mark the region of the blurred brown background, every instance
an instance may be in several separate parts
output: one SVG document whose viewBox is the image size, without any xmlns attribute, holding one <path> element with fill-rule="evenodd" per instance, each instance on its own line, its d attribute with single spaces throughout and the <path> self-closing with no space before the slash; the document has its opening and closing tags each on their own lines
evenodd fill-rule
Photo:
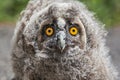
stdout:
<svg viewBox="0 0 120 80">
<path fill-rule="evenodd" d="M 0 80 L 10 80 L 10 79 L 13 75 L 11 68 L 10 59 L 11 49 L 10 42 L 11 44 L 11 39 L 13 35 L 14 30 L 16 22 L 19 16 L 19 14 L 25 7 L 28 1 L 29 0 L 0 0 Z M 95 16 L 101 21 L 105 24 L 106 24 L 106 29 L 107 29 L 109 33 L 107 39 L 107 46 L 111 47 L 110 48 L 110 54 L 112 58 L 112 61 L 119 72 L 120 72 L 120 39 L 120 0 L 78 0 L 81 1 L 85 4 L 86 4 L 89 10 L 95 12 Z"/>
</svg>

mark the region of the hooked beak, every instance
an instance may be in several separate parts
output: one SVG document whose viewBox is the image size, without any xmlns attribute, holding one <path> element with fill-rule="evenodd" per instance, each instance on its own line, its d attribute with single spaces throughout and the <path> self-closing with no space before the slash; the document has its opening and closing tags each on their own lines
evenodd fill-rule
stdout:
<svg viewBox="0 0 120 80">
<path fill-rule="evenodd" d="M 65 41 L 66 35 L 64 31 L 59 31 L 57 35 L 57 44 L 58 48 L 62 51 L 61 52 L 64 50 L 65 46 Z"/>
</svg>

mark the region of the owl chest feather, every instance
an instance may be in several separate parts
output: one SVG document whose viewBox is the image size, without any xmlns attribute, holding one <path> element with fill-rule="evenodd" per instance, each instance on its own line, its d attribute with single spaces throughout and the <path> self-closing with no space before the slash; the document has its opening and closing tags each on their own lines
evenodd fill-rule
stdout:
<svg viewBox="0 0 120 80">
<path fill-rule="evenodd" d="M 39 70 L 39 74 L 37 75 L 41 76 L 41 79 L 52 80 L 80 80 L 80 76 L 82 75 L 80 71 L 81 68 L 82 70 L 82 66 L 81 66 L 79 61 L 77 60 L 73 60 L 61 59 L 60 61 L 55 59 L 50 59 L 41 61 L 37 64 L 40 66 L 35 68 L 38 70 Z"/>
<path fill-rule="evenodd" d="M 95 70 L 93 67 L 93 64 L 88 56 L 83 54 L 84 55 L 77 55 L 73 57 L 63 57 L 59 59 L 53 58 L 46 59 L 42 59 L 39 61 L 35 61 L 33 65 L 34 66 L 33 69 L 27 71 L 26 73 L 32 73 L 27 76 L 36 76 L 32 79 L 38 80 L 36 79 L 45 80 L 91 80 L 95 79 L 96 80 L 100 80 L 98 79 L 104 80 L 104 75 L 100 74 L 102 75 L 96 76 L 98 75 L 94 74 L 98 72 L 96 68 Z M 34 71 L 31 71 L 32 70 Z"/>
</svg>

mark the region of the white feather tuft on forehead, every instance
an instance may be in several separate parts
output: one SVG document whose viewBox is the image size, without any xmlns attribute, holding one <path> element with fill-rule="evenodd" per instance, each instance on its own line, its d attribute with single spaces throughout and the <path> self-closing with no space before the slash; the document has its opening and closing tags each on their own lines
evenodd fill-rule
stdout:
<svg viewBox="0 0 120 80">
<path fill-rule="evenodd" d="M 59 28 L 64 28 L 66 24 L 65 20 L 63 18 L 59 17 L 57 20 L 57 24 Z"/>
</svg>

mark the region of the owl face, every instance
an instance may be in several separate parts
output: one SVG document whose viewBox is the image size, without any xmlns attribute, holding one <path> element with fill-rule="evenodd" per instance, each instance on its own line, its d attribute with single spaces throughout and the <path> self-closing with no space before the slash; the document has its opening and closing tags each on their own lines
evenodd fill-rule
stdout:
<svg viewBox="0 0 120 80">
<path fill-rule="evenodd" d="M 43 53 L 49 56 L 56 57 L 54 56 L 68 55 L 75 55 L 79 53 L 79 51 L 83 50 L 85 48 L 86 36 L 84 25 L 82 23 L 79 17 L 79 12 L 76 6 L 70 3 L 63 3 L 59 4 L 55 3 L 46 8 L 42 11 L 40 12 L 36 18 L 34 23 L 27 27 L 29 28 L 29 29 L 25 29 L 27 30 L 31 29 L 30 30 L 30 31 L 25 31 L 28 32 L 34 33 L 34 34 L 30 34 L 33 35 L 35 34 L 36 36 L 34 36 L 34 37 L 36 41 L 34 41 L 38 47 L 37 49 Z M 33 29 L 30 28 L 29 27 L 32 25 Z M 34 27 L 38 27 L 37 29 Z M 33 31 L 34 29 L 34 32 L 31 31 Z"/>
<path fill-rule="evenodd" d="M 46 48 L 53 50 L 53 49 L 61 53 L 65 51 L 63 50 L 66 50 L 67 47 L 74 47 L 78 45 L 79 43 L 80 45 L 79 37 L 80 39 L 81 30 L 79 26 L 79 25 L 74 23 L 74 24 L 70 22 L 66 22 L 66 20 L 62 18 L 58 18 L 57 20 L 53 21 L 51 22 L 53 23 L 45 24 L 44 26 L 41 30 L 42 43 L 44 43 Z M 39 44 L 39 39 L 38 42 Z"/>
</svg>

